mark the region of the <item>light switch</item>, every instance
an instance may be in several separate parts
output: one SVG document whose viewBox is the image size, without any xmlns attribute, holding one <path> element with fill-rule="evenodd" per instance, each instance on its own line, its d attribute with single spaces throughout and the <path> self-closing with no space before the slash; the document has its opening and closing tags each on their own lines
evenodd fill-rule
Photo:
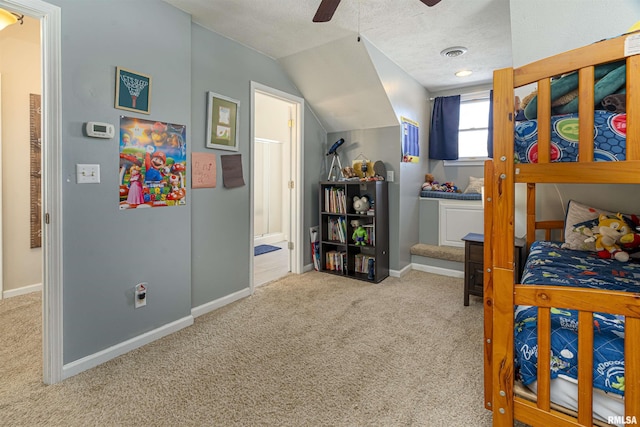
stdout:
<svg viewBox="0 0 640 427">
<path fill-rule="evenodd" d="M 77 183 L 100 183 L 100 165 L 96 164 L 77 164 Z"/>
<path fill-rule="evenodd" d="M 390 182 L 394 182 L 394 171 L 387 171 L 387 181 Z"/>
</svg>

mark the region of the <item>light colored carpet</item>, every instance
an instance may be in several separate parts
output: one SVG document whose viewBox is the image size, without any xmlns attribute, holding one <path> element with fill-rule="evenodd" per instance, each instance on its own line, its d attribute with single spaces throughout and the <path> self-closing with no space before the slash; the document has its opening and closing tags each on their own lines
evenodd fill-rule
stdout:
<svg viewBox="0 0 640 427">
<path fill-rule="evenodd" d="M 483 408 L 482 385 L 482 299 L 472 298 L 470 307 L 462 306 L 463 280 L 413 271 L 401 279 L 390 278 L 376 285 L 313 271 L 302 275 L 291 275 L 256 290 L 254 295 L 198 318 L 193 326 L 52 386 L 41 385 L 40 326 L 40 295 L 33 294 L 0 301 L 0 425 L 88 426 L 93 425 L 148 426 L 490 426 L 492 414 Z"/>
</svg>

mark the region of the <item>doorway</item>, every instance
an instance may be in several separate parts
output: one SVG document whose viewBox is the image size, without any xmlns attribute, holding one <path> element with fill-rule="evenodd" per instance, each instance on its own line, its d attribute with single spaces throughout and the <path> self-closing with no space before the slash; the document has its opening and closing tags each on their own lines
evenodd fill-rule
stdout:
<svg viewBox="0 0 640 427">
<path fill-rule="evenodd" d="M 63 379 L 63 368 L 62 289 L 62 237 L 61 150 L 61 11 L 59 7 L 37 0 L 0 0 L 0 8 L 38 20 L 40 45 L 41 74 L 38 91 L 41 95 L 41 139 L 42 143 L 41 162 L 41 201 L 42 225 L 41 238 L 42 254 L 40 258 L 42 267 L 42 329 L 43 381 L 47 384 L 57 383 Z"/>
<path fill-rule="evenodd" d="M 303 100 L 292 95 L 252 82 L 251 137 L 252 142 L 251 153 L 251 256 L 253 260 L 251 272 L 251 289 L 281 277 L 290 272 L 297 273 L 301 272 L 301 200 L 300 189 L 302 185 L 302 119 Z"/>
</svg>

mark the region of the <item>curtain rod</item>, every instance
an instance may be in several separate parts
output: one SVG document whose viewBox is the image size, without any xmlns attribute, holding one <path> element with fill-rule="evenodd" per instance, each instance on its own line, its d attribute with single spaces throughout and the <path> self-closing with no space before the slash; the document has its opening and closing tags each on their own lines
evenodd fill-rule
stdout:
<svg viewBox="0 0 640 427">
<path fill-rule="evenodd" d="M 481 101 L 485 101 L 489 99 L 489 95 L 487 93 L 487 96 L 482 97 L 465 99 L 461 99 L 461 102 Z M 430 97 L 428 101 L 433 102 L 436 98 L 437 97 Z M 452 96 L 454 95 L 449 95 Z"/>
<path fill-rule="evenodd" d="M 460 93 L 461 101 L 472 101 L 487 100 L 489 97 L 490 89 L 478 91 L 478 90 L 472 92 L 466 93 Z M 436 97 L 430 97 L 429 99 L 432 103 Z M 455 94 L 443 95 L 441 96 L 454 96 L 458 94 L 453 93 Z"/>
</svg>

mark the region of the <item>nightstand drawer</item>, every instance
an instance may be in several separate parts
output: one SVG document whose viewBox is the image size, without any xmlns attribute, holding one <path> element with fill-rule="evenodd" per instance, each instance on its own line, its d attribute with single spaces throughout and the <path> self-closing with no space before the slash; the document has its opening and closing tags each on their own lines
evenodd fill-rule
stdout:
<svg viewBox="0 0 640 427">
<path fill-rule="evenodd" d="M 469 265 L 469 275 L 470 273 L 469 282 L 469 293 L 473 295 L 482 296 L 483 294 L 483 264 L 470 262 Z"/>
<path fill-rule="evenodd" d="M 477 243 L 469 243 L 468 248 L 468 254 L 469 258 L 468 259 L 469 262 L 476 262 L 483 263 L 484 248 L 482 243 Z"/>
<path fill-rule="evenodd" d="M 464 306 L 469 305 L 469 295 L 483 296 L 484 250 L 484 237 L 482 234 L 470 233 L 461 240 L 465 241 L 465 272 L 464 295 Z M 526 240 L 521 238 L 516 238 L 514 245 L 514 261 L 515 281 L 519 282 L 522 272 L 521 270 L 525 261 L 526 253 Z"/>
</svg>

